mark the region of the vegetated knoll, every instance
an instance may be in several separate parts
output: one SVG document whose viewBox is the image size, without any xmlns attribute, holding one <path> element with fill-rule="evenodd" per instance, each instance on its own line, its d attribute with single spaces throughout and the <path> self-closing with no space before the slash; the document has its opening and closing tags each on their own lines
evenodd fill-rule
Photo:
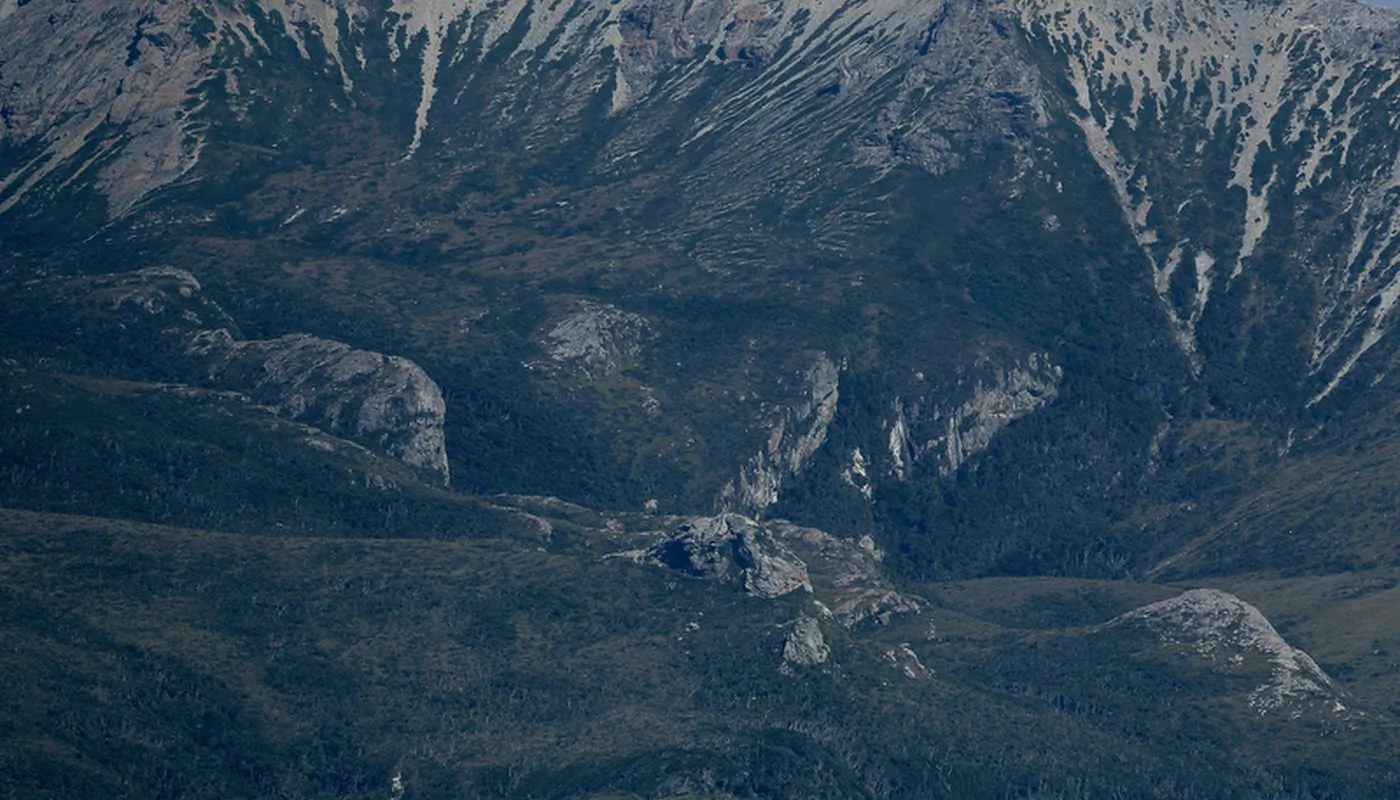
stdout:
<svg viewBox="0 0 1400 800">
<path fill-rule="evenodd" d="M 1213 584 L 1250 598 L 1290 640 L 1305 647 L 1322 668 L 1355 699 L 1355 705 L 1389 714 L 1391 718 L 1400 718 L 1400 636 L 1396 633 L 1393 610 L 1399 597 L 1400 575 L 1393 567 L 1315 577 L 1282 577 L 1274 573 L 1213 579 Z"/>
</svg>

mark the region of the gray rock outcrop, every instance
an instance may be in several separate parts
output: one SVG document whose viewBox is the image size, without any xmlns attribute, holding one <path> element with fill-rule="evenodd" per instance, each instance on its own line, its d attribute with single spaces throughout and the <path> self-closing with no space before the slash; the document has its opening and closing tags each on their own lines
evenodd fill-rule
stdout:
<svg viewBox="0 0 1400 800">
<path fill-rule="evenodd" d="M 445 403 L 440 387 L 416 364 L 405 358 L 352 348 L 347 344 L 302 333 L 265 340 L 242 340 L 234 321 L 216 302 L 205 296 L 198 278 L 187 270 L 165 266 L 120 273 L 40 280 L 24 284 L 0 305 L 0 313 L 22 313 L 35 321 L 34 358 L 57 356 L 114 377 L 196 384 L 239 393 L 285 417 L 320 428 L 402 462 L 445 486 L 450 480 L 444 435 Z M 52 327 L 76 332 L 56 350 L 44 332 Z"/>
<path fill-rule="evenodd" d="M 986 448 L 997 434 L 1014 420 L 1031 414 L 1057 397 L 1063 370 L 1050 361 L 1048 354 L 1034 352 L 1008 363 L 982 357 L 957 379 L 951 390 L 952 401 L 924 398 L 907 404 L 898 397 L 893 403 L 893 416 L 888 428 L 888 449 L 894 476 L 901 481 L 908 477 L 914 463 L 927 457 L 936 460 L 938 473 L 945 476 L 957 471 L 966 460 Z"/>
<path fill-rule="evenodd" d="M 649 322 L 644 318 L 611 305 L 585 301 L 573 312 L 557 323 L 546 336 L 546 344 L 551 357 L 557 364 L 574 369 L 590 377 L 598 377 L 614 374 L 640 355 L 642 342 L 651 332 Z"/>
<path fill-rule="evenodd" d="M 795 620 L 784 641 L 782 657 L 786 663 L 804 666 L 811 666 L 825 663 L 830 658 L 830 649 L 825 641 L 818 621 L 806 615 L 801 615 Z"/>
<path fill-rule="evenodd" d="M 779 541 L 764 535 L 754 521 L 736 514 L 725 514 L 720 516 L 695 518 L 683 524 L 651 549 L 651 556 L 662 565 L 698 576 L 723 582 L 739 581 L 750 595 L 772 599 L 801 589 L 811 592 L 811 586 L 806 564 Z"/>
<path fill-rule="evenodd" d="M 1254 606 L 1229 593 L 1212 589 L 1195 589 L 1174 597 L 1133 610 L 1112 621 L 1109 626 L 1141 624 L 1157 634 L 1164 644 L 1188 648 L 1203 658 L 1219 664 L 1224 669 L 1248 669 L 1250 660 L 1261 660 L 1270 677 L 1251 692 L 1248 705 L 1261 715 L 1282 711 L 1298 714 L 1303 704 L 1318 703 L 1329 713 L 1339 714 L 1347 711 L 1339 699 L 1340 692 L 1332 680 L 1308 654 L 1288 644 L 1264 615 Z"/>
<path fill-rule="evenodd" d="M 782 520 L 759 522 L 731 512 L 712 517 L 690 517 L 648 548 L 614 554 L 642 563 L 650 563 L 719 582 L 738 582 L 751 595 L 772 600 L 800 589 L 810 593 L 820 614 L 849 629 L 867 621 L 882 625 L 903 614 L 918 613 L 921 607 L 918 600 L 899 593 L 884 574 L 881 565 L 884 556 L 869 536 L 854 541 L 837 537 L 815 528 L 797 526 Z"/>
<path fill-rule="evenodd" d="M 741 466 L 737 479 L 729 482 L 721 492 L 717 504 L 721 510 L 758 514 L 777 502 L 784 481 L 801 472 L 811 457 L 826 441 L 829 427 L 836 414 L 839 397 L 839 367 L 824 353 L 818 353 L 802 376 L 806 390 L 800 403 L 780 410 L 771 428 L 766 446 Z"/>
<path fill-rule="evenodd" d="M 204 70 L 209 54 L 189 36 L 191 0 L 156 3 L 28 3 L 8 0 L 0 3 L 0 51 L 5 54 L 5 80 L 0 83 L 0 104 L 5 122 L 0 127 L 0 145 L 40 143 L 35 159 L 9 175 L 0 175 L 0 214 L 4 213 L 55 170 L 85 159 L 82 151 L 96 145 L 99 155 L 121 154 L 97 167 L 96 183 L 115 213 L 124 213 L 144 195 L 179 178 L 196 163 L 203 142 L 190 129 L 185 100 Z M 88 156 L 88 166 L 98 159 Z"/>
<path fill-rule="evenodd" d="M 237 341 L 224 329 L 198 333 L 190 342 L 189 352 L 207 360 L 208 379 L 216 384 L 236 386 L 259 402 L 290 418 L 305 422 L 361 443 L 426 472 L 445 485 L 450 478 L 444 435 L 445 401 L 439 388 L 417 364 L 404 358 L 351 348 L 348 344 L 298 333 L 269 340 Z"/>
<path fill-rule="evenodd" d="M 820 602 L 823 615 L 829 615 L 844 627 L 851 628 L 866 622 L 884 626 L 900 615 L 920 613 L 920 601 L 898 591 L 883 571 L 884 554 L 869 535 L 856 540 L 838 537 L 816 528 L 797 526 L 781 519 L 765 524 L 768 534 L 784 544 L 804 559 L 809 566 L 815 597 Z"/>
</svg>

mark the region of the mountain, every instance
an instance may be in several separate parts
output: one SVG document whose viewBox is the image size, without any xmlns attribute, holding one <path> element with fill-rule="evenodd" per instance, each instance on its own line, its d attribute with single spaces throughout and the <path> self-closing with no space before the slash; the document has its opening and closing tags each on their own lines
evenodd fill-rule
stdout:
<svg viewBox="0 0 1400 800">
<path fill-rule="evenodd" d="M 1400 573 L 1394 522 L 1400 430 L 1394 371 L 1400 278 L 1400 13 L 1344 0 L 573 1 L 487 0 L 0 0 L 0 411 L 0 503 L 6 516 L 4 601 L 14 609 L 8 782 L 33 795 L 753 796 L 1390 797 L 1396 709 L 1389 602 Z"/>
</svg>

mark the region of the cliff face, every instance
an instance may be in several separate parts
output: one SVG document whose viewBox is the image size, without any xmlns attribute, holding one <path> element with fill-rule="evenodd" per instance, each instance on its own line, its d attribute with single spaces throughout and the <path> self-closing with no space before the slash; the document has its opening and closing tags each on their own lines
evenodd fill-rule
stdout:
<svg viewBox="0 0 1400 800">
<path fill-rule="evenodd" d="M 718 499 L 720 507 L 759 513 L 779 500 L 783 483 L 800 473 L 817 450 L 825 443 L 828 429 L 836 413 L 839 400 L 839 370 L 825 353 L 819 353 L 802 377 L 804 394 L 795 405 L 776 408 L 765 448 L 747 460 L 739 469 L 739 476 L 725 485 Z"/>
<path fill-rule="evenodd" d="M 0 108 L 4 109 L 0 146 L 6 151 L 5 176 L 0 179 L 0 213 L 8 212 L 35 188 L 78 180 L 88 182 L 105 198 L 114 217 L 127 213 L 140 199 L 182 177 L 197 163 L 204 143 L 199 86 L 211 76 L 211 59 L 240 22 L 245 36 L 253 37 L 251 20 L 227 12 L 221 3 L 191 1 L 123 3 L 38 3 L 7 0 L 0 4 L 0 50 L 6 53 L 4 89 L 0 89 Z"/>
<path fill-rule="evenodd" d="M 1003 366 L 986 357 L 959 371 L 951 387 L 938 387 L 932 392 L 907 400 L 898 397 L 892 404 L 894 413 L 888 424 L 891 470 L 894 477 L 903 481 L 911 471 L 914 463 L 927 456 L 935 461 L 939 475 L 950 475 L 972 456 L 985 449 L 1000 430 L 1016 419 L 1032 413 L 1056 397 L 1063 370 L 1050 362 L 1047 354 L 1031 353 L 1025 359 Z"/>
</svg>

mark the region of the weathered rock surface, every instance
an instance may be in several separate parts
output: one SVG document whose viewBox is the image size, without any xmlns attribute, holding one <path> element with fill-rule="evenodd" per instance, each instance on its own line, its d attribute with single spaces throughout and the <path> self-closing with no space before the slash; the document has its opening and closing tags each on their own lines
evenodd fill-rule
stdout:
<svg viewBox="0 0 1400 800">
<path fill-rule="evenodd" d="M 901 481 L 909 476 L 914 464 L 926 458 L 934 458 L 939 475 L 951 475 L 969 458 L 986 448 L 997 434 L 1011 422 L 1034 412 L 1056 398 L 1063 370 L 1050 361 L 1048 354 L 1034 352 L 1007 363 L 983 357 L 955 379 L 948 391 L 949 399 L 940 398 L 937 394 L 927 394 L 907 403 L 898 397 L 893 403 L 893 416 L 889 424 L 888 448 L 894 476 Z"/>
<path fill-rule="evenodd" d="M 557 363 L 592 377 L 600 377 L 615 373 L 641 354 L 642 342 L 652 332 L 646 318 L 610 305 L 584 301 L 578 305 L 578 309 L 557 323 L 545 337 L 551 358 Z"/>
<path fill-rule="evenodd" d="M 898 592 L 886 576 L 882 566 L 884 555 L 869 536 L 854 540 L 834 536 L 819 529 L 794 525 L 784 520 L 774 520 L 764 528 L 808 562 L 815 595 L 823 615 L 829 615 L 842 625 L 849 628 L 868 621 L 878 625 L 888 624 L 897 616 L 920 612 L 920 600 Z"/>
<path fill-rule="evenodd" d="M 804 666 L 811 666 L 824 663 L 830 658 L 830 648 L 825 642 L 818 620 L 802 614 L 794 622 L 784 641 L 783 658 L 786 663 Z"/>
<path fill-rule="evenodd" d="M 818 353 L 803 376 L 806 391 L 803 401 L 794 406 L 781 409 L 770 431 L 766 447 L 752 457 L 740 468 L 738 478 L 725 486 L 718 500 L 719 507 L 726 511 L 737 510 L 756 515 L 777 502 L 783 482 L 801 471 L 812 456 L 826 441 L 828 429 L 835 416 L 839 399 L 839 367 L 824 353 Z"/>
<path fill-rule="evenodd" d="M 840 92 L 823 114 L 838 116 L 892 70 L 907 70 L 897 97 L 861 142 L 866 160 L 881 164 L 903 159 L 941 170 L 960 159 L 955 139 L 988 139 L 984 123 L 1035 119 L 1038 104 L 1006 103 L 1001 94 L 1034 89 L 1034 81 L 989 24 L 987 7 L 980 4 L 952 11 L 915 3 L 874 5 L 859 28 L 844 24 L 840 4 L 742 4 L 641 0 L 621 4 L 576 0 L 533 11 L 524 0 L 395 0 L 387 5 L 353 0 L 260 0 L 247 8 L 209 0 L 177 0 L 140 4 L 113 2 L 62 3 L 0 1 L 0 52 L 6 53 L 6 79 L 0 89 L 0 106 L 6 109 L 0 142 L 35 147 L 35 157 L 0 179 L 0 214 L 58 169 L 98 170 L 97 186 L 119 215 L 146 195 L 188 173 L 199 160 L 206 141 L 198 116 L 214 84 L 243 104 L 237 67 L 227 68 L 217 56 L 240 53 L 253 62 L 291 45 L 314 71 L 338 71 L 345 94 L 352 97 L 366 66 L 365 40 L 402 62 L 412 84 L 400 87 L 418 94 L 407 155 L 418 152 L 439 108 L 440 75 L 473 52 L 525 73 L 532 66 L 575 59 L 576 74 L 548 114 L 571 115 L 601 94 L 615 114 L 646 98 L 660 74 L 679 63 L 705 61 L 761 71 L 771 124 L 782 124 L 812 110 L 798 97 L 830 85 Z M 986 79 L 956 81 L 965 88 L 954 103 L 927 103 L 927 87 L 962 77 L 971 62 Z M 713 110 L 697 125 L 712 128 L 740 123 L 756 109 L 741 103 Z M 947 29 L 947 47 L 913 49 L 930 24 Z M 805 85 L 810 92 L 777 95 L 783 85 Z M 815 58 L 814 53 L 837 46 L 842 58 Z M 521 36 L 509 36 L 509 19 L 522 21 Z M 468 45 L 462 33 L 479 25 L 482 33 Z"/>
<path fill-rule="evenodd" d="M 446 409 L 441 390 L 421 368 L 408 359 L 355 349 L 345 344 L 300 333 L 263 341 L 237 341 L 223 329 L 198 333 L 189 343 L 190 352 L 207 360 L 208 380 L 223 385 L 237 386 L 261 403 L 273 407 L 279 414 L 308 423 L 365 444 L 428 473 L 445 485 L 450 477 L 443 427 Z"/>
<path fill-rule="evenodd" d="M 1131 611 L 1115 620 L 1110 625 L 1142 624 L 1159 636 L 1165 645 L 1189 648 L 1201 657 L 1217 663 L 1221 669 L 1249 668 L 1249 660 L 1263 659 L 1270 674 L 1269 680 L 1257 686 L 1250 695 L 1249 705 L 1261 715 L 1282 711 L 1297 716 L 1305 705 L 1320 704 L 1331 713 L 1344 713 L 1346 709 L 1339 699 L 1341 693 L 1332 680 L 1307 653 L 1289 645 L 1257 608 L 1229 593 L 1211 589 L 1195 589 L 1178 596 Z"/>
<path fill-rule="evenodd" d="M 873 493 L 873 486 L 870 480 L 869 462 L 860 448 L 856 447 L 852 451 L 850 457 L 850 465 L 842 471 L 842 478 L 844 482 L 857 489 L 866 500 L 872 499 Z"/>
<path fill-rule="evenodd" d="M 726 514 L 715 517 L 700 517 L 683 524 L 651 550 L 651 555 L 662 565 L 721 582 L 740 581 L 748 593 L 761 598 L 775 598 L 801 589 L 812 591 L 806 564 L 779 541 L 764 534 L 754 521 L 736 514 Z"/>
<path fill-rule="evenodd" d="M 180 177 L 197 162 L 201 141 L 188 136 L 189 111 L 184 102 L 202 72 L 209 54 L 197 45 L 189 33 L 193 3 L 186 0 L 164 3 L 34 3 L 6 0 L 0 3 L 0 52 L 5 53 L 5 80 L 0 83 L 0 101 L 4 122 L 0 127 L 0 144 L 36 144 L 34 158 L 0 179 L 0 215 L 53 171 L 74 161 L 87 160 L 82 169 L 96 169 L 97 183 L 116 213 L 123 213 L 147 193 Z M 97 168 L 95 155 L 116 154 L 121 155 Z"/>
<path fill-rule="evenodd" d="M 919 602 L 896 591 L 881 569 L 882 554 L 868 536 L 856 541 L 838 538 L 817 529 L 797 526 L 782 520 L 759 522 L 733 513 L 687 519 L 649 548 L 621 554 L 639 561 L 680 570 L 699 577 L 724 582 L 740 582 L 750 595 L 771 599 L 802 589 L 811 593 L 819 613 L 849 628 L 868 620 L 885 625 L 896 616 L 920 611 Z"/>
<path fill-rule="evenodd" d="M 908 678 L 912 680 L 922 680 L 933 676 L 933 671 L 924 665 L 917 654 L 908 643 L 902 643 L 897 647 L 886 650 L 884 654 L 885 661 L 892 667 L 898 670 Z"/>
</svg>

